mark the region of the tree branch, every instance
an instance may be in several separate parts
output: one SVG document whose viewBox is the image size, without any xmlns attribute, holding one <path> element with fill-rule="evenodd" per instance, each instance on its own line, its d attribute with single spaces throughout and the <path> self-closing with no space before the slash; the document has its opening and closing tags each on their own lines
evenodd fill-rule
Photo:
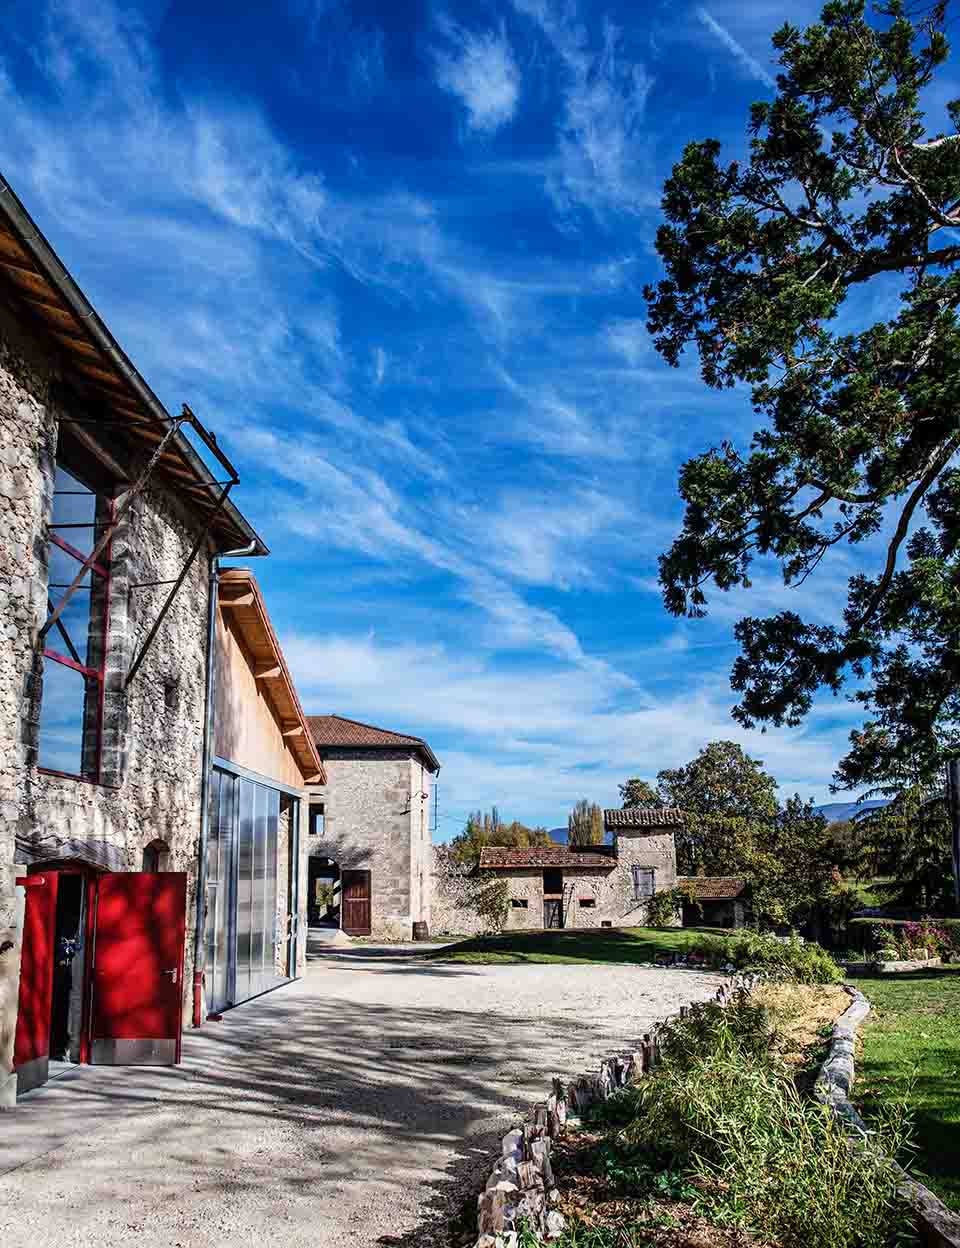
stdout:
<svg viewBox="0 0 960 1248">
<path fill-rule="evenodd" d="M 898 552 L 906 535 L 915 509 L 933 482 L 960 446 L 960 435 L 954 435 L 928 462 L 928 466 L 915 487 L 901 513 L 894 535 L 889 544 L 884 572 L 864 612 L 851 629 L 852 634 L 860 632 L 876 612 L 892 580 L 896 566 Z"/>
</svg>

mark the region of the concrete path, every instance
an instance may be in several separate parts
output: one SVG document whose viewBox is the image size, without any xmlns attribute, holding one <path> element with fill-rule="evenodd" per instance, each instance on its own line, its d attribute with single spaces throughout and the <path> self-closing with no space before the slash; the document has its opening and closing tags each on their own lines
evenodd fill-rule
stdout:
<svg viewBox="0 0 960 1248">
<path fill-rule="evenodd" d="M 363 947 L 323 950 L 302 980 L 227 1013 L 223 1022 L 186 1035 L 181 1068 L 75 1068 L 0 1117 L 0 1243 L 6 1248 L 82 1248 L 135 1244 L 142 1248 L 375 1248 L 443 1248 L 432 1221 L 468 1204 L 489 1170 L 492 1148 L 519 1109 L 546 1094 L 549 1073 L 575 1074 L 636 1037 L 682 1003 L 711 996 L 719 979 L 693 971 L 617 966 L 465 966 L 423 961 L 403 950 Z"/>
</svg>

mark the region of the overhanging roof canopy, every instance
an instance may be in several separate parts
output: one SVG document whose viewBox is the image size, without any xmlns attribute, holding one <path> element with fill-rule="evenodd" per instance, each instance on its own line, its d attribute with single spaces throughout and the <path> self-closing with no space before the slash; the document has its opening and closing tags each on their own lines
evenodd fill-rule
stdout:
<svg viewBox="0 0 960 1248">
<path fill-rule="evenodd" d="M 257 684 L 262 687 L 279 720 L 285 741 L 295 757 L 306 784 L 326 784 L 326 774 L 297 694 L 278 640 L 274 631 L 258 584 L 249 569 L 231 568 L 221 573 L 219 601 L 223 612 L 227 612 L 255 663 Z"/>
<path fill-rule="evenodd" d="M 111 334 L 6 181 L 0 175 L 0 287 L 23 308 L 36 331 L 46 337 L 61 358 L 63 374 L 89 410 L 91 433 L 110 427 L 113 436 L 153 453 L 174 421 Z M 253 555 L 266 555 L 268 549 L 230 499 L 216 511 L 220 491 L 213 474 L 179 428 L 166 444 L 156 468 L 203 519 L 215 512 L 211 529 L 219 550 L 254 546 Z M 190 413 L 184 423 L 190 424 L 231 476 L 236 475 L 213 438 Z"/>
</svg>

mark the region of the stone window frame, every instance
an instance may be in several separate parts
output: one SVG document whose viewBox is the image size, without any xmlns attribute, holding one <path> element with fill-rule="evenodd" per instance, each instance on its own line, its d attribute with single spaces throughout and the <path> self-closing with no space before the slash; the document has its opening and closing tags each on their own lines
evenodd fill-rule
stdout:
<svg viewBox="0 0 960 1248">
<path fill-rule="evenodd" d="M 310 801 L 308 811 L 308 835 L 312 837 L 315 836 L 323 836 L 325 832 L 325 823 L 326 819 L 325 802 L 320 802 Z"/>
<path fill-rule="evenodd" d="M 640 864 L 632 864 L 631 870 L 634 893 L 633 901 L 646 901 L 653 897 L 656 891 L 656 868 L 644 866 Z M 642 884 L 649 880 L 649 892 L 643 891 Z"/>
<path fill-rule="evenodd" d="M 511 898 L 510 901 L 511 908 L 518 909 L 529 909 L 529 904 L 528 899 L 524 898 Z"/>
<path fill-rule="evenodd" d="M 581 908 L 596 908 L 596 899 L 592 897 L 580 897 L 578 900 L 578 906 Z"/>
<path fill-rule="evenodd" d="M 47 637 L 41 658 L 77 672 L 94 685 L 94 695 L 90 696 L 88 682 L 83 701 L 80 770 L 75 773 L 37 763 L 40 773 L 99 784 L 103 782 L 103 753 L 105 729 L 106 680 L 112 595 L 114 588 L 112 574 L 112 539 L 90 567 L 91 616 L 88 625 L 88 659 L 91 638 L 96 646 L 94 663 L 83 662 L 63 626 L 55 625 L 52 633 L 73 655 L 63 654 Z M 51 517 L 47 524 L 46 564 L 49 569 L 51 546 L 75 562 L 78 569 L 89 557 L 54 530 L 65 526 L 52 520 L 52 502 L 58 491 L 55 484 L 56 469 L 61 469 L 92 495 L 95 501 L 94 522 L 89 527 L 94 531 L 91 546 L 95 544 L 97 531 L 113 522 L 115 504 L 111 486 L 92 479 L 99 474 L 85 472 L 83 462 L 77 463 L 69 451 L 58 450 L 53 462 L 54 479 L 50 485 Z M 37 724 L 38 732 L 42 729 L 44 698 L 41 684 Z M 48 592 L 48 611 L 55 604 Z"/>
</svg>

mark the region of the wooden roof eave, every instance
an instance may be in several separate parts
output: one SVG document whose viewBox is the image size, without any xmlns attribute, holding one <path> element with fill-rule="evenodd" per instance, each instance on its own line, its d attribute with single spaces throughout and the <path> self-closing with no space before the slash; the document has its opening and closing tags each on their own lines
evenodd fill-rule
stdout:
<svg viewBox="0 0 960 1248">
<path fill-rule="evenodd" d="M 42 334 L 47 335 L 63 361 L 64 371 L 81 396 L 92 393 L 129 439 L 152 449 L 165 433 L 172 419 L 117 343 L 5 180 L 0 176 L 0 280 L 12 299 L 25 309 Z M 156 471 L 182 485 L 208 486 L 212 479 L 209 469 L 179 429 L 172 438 Z M 251 554 L 267 554 L 267 549 L 229 498 L 213 522 L 213 531 L 231 547 L 252 547 Z M 192 492 L 191 505 L 205 511 Z"/>
<path fill-rule="evenodd" d="M 296 759 L 305 784 L 326 784 L 326 773 L 293 683 L 258 584 L 249 569 L 229 568 L 220 574 L 221 605 L 230 611 L 256 664 L 271 662 L 279 668 L 279 674 L 260 680 L 283 731 L 284 742 Z"/>
</svg>

